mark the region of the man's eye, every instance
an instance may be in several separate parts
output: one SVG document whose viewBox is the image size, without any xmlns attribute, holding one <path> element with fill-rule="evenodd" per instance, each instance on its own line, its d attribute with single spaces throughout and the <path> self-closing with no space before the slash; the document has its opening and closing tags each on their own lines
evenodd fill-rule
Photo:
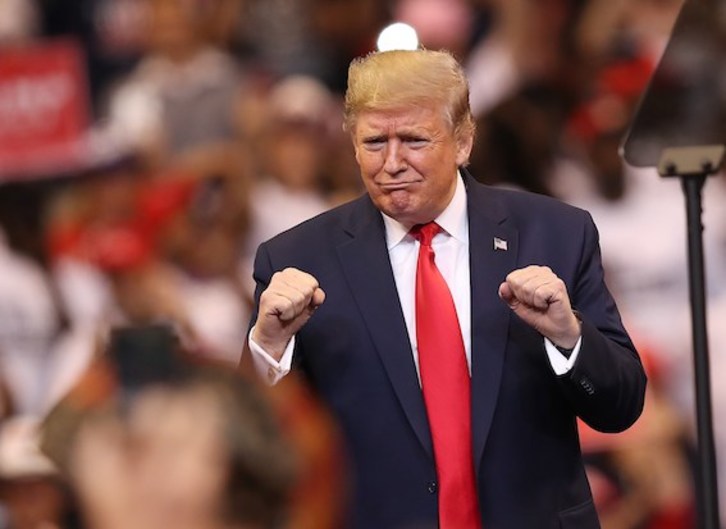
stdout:
<svg viewBox="0 0 726 529">
<path fill-rule="evenodd" d="M 428 142 L 428 140 L 424 138 L 415 137 L 405 138 L 405 143 L 408 145 L 413 148 L 417 148 L 425 146 Z"/>
<path fill-rule="evenodd" d="M 369 149 L 377 149 L 382 148 L 386 141 L 382 138 L 370 138 L 372 139 L 368 139 L 364 140 L 364 145 Z"/>
</svg>

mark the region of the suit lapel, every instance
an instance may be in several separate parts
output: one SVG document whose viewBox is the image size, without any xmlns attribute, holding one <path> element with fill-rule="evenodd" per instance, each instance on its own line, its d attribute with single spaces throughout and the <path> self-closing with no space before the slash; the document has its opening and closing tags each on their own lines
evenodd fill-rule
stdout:
<svg viewBox="0 0 726 529">
<path fill-rule="evenodd" d="M 475 463 L 477 469 L 481 460 L 496 406 L 503 366 L 511 310 L 498 298 L 498 288 L 508 273 L 515 269 L 518 246 L 518 231 L 505 223 L 508 214 L 499 202 L 492 196 L 493 192 L 467 177 L 467 192 L 469 221 L 472 333 L 472 422 Z"/>
<path fill-rule="evenodd" d="M 358 201 L 358 207 L 344 227 L 349 239 L 339 245 L 337 249 L 343 270 L 355 300 L 373 340 L 375 347 L 407 418 L 420 441 L 428 453 L 432 455 L 432 443 L 423 399 L 419 384 L 409 340 L 386 245 L 385 231 L 381 215 L 366 195 Z"/>
</svg>

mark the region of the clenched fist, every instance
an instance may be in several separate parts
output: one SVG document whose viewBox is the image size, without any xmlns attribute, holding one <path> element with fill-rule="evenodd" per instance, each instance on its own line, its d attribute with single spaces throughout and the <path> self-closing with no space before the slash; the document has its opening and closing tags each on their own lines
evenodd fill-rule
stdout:
<svg viewBox="0 0 726 529">
<path fill-rule="evenodd" d="M 533 265 L 511 272 L 499 288 L 499 295 L 521 319 L 558 346 L 570 349 L 574 347 L 579 339 L 581 334 L 580 323 L 572 309 L 566 287 L 563 281 L 548 267 Z"/>
<path fill-rule="evenodd" d="M 274 358 L 279 360 L 291 338 L 305 325 L 314 312 L 325 301 L 325 293 L 319 286 L 317 279 L 311 275 L 294 268 L 287 268 L 272 275 L 270 283 L 260 296 L 258 316 L 253 333 L 252 339 Z"/>
</svg>

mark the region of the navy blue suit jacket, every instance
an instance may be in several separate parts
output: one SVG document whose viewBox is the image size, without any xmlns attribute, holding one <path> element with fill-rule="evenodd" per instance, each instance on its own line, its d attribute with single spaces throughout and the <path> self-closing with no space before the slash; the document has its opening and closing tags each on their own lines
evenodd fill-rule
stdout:
<svg viewBox="0 0 726 529">
<path fill-rule="evenodd" d="M 577 415 L 599 431 L 620 431 L 634 422 L 642 410 L 646 377 L 603 279 L 597 232 L 588 213 L 542 196 L 486 187 L 466 177 L 470 246 L 472 349 L 472 416 L 474 460 L 483 521 L 485 529 L 594 529 L 599 527 L 582 463 L 576 428 Z M 294 266 L 315 276 L 328 297 L 297 336 L 294 364 L 304 372 L 337 417 L 345 435 L 353 473 L 352 527 L 363 529 L 397 529 L 436 528 L 437 513 L 436 478 L 429 427 L 404 320 L 387 251 L 382 217 L 367 195 L 304 223 L 260 246 L 255 263 L 257 299 L 275 271 Z M 582 347 L 574 368 L 564 377 L 555 376 L 544 350 L 543 337 L 520 320 L 498 297 L 498 287 L 508 273 L 530 264 L 547 265 L 565 282 L 573 304 L 582 316 Z M 507 240 L 507 250 L 494 249 L 494 237 Z"/>
</svg>

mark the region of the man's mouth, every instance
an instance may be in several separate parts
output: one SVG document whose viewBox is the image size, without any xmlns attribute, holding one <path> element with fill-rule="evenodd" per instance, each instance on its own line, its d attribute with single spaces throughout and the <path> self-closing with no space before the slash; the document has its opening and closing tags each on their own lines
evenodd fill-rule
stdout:
<svg viewBox="0 0 726 529">
<path fill-rule="evenodd" d="M 399 190 L 405 190 L 417 184 L 417 181 L 409 181 L 403 182 L 394 182 L 382 183 L 378 186 L 385 191 L 389 192 Z"/>
</svg>

